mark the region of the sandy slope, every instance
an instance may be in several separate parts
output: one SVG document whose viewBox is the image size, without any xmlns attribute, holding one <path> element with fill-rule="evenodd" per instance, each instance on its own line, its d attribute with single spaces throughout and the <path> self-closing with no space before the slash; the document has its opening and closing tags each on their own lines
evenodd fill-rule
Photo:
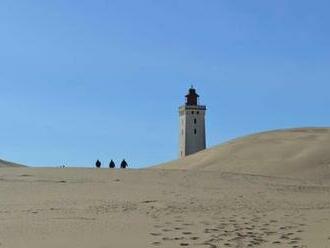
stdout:
<svg viewBox="0 0 330 248">
<path fill-rule="evenodd" d="M 10 162 L 3 160 L 0 159 L 0 168 L 3 167 L 26 167 L 23 165 L 19 164 Z"/>
<path fill-rule="evenodd" d="M 280 130 L 276 131 L 261 133 L 234 140 L 230 142 L 193 155 L 181 160 L 168 163 L 160 166 L 159 168 L 166 169 L 192 169 L 217 171 L 254 174 L 272 176 L 279 176 L 317 180 L 321 179 L 330 180 L 330 128 L 302 128 L 300 129 Z"/>
<path fill-rule="evenodd" d="M 178 170 L 145 170 L 75 169 L 63 169 L 1 168 L 0 173 L 0 248 L 44 248 L 67 247 L 91 248 L 132 247 L 136 248 L 157 247 L 173 248 L 178 247 L 324 247 L 330 247 L 330 184 L 312 184 L 300 180 L 239 174 L 192 170 L 188 171 Z"/>
<path fill-rule="evenodd" d="M 125 170 L 95 169 L 66 169 L 0 168 L 0 248 L 56 248 L 60 247 L 81 248 L 131 248 L 162 247 L 166 248 L 185 247 L 272 247 L 297 248 L 301 247 L 324 248 L 330 247 L 330 186 L 328 161 L 329 129 L 302 129 L 260 134 L 246 137 L 161 167 L 165 169 Z"/>
</svg>

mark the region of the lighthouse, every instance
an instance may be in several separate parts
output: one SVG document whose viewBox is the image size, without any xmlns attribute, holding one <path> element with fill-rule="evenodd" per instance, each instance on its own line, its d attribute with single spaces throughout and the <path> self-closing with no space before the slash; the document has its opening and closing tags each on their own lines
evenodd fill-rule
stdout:
<svg viewBox="0 0 330 248">
<path fill-rule="evenodd" d="M 206 137 L 205 122 L 206 106 L 200 105 L 199 100 L 199 96 L 193 86 L 189 90 L 189 92 L 186 96 L 186 100 L 185 104 L 179 108 L 180 129 L 179 138 L 179 157 L 182 158 L 190 155 L 200 151 L 206 149 Z"/>
</svg>

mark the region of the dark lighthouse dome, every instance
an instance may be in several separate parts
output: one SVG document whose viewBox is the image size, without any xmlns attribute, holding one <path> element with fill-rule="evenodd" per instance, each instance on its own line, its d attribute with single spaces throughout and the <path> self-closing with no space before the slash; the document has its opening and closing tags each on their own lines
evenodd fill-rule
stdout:
<svg viewBox="0 0 330 248">
<path fill-rule="evenodd" d="M 187 95 L 186 96 L 186 105 L 189 106 L 197 106 L 198 104 L 199 95 L 197 94 L 195 89 L 192 86 L 189 90 L 189 94 Z"/>
</svg>

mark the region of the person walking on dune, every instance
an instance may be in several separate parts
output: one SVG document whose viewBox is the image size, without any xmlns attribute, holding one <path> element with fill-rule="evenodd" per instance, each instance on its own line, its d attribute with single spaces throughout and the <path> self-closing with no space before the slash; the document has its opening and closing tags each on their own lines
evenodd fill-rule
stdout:
<svg viewBox="0 0 330 248">
<path fill-rule="evenodd" d="M 115 168 L 115 164 L 113 160 L 111 160 L 109 166 L 109 168 Z"/>
<path fill-rule="evenodd" d="M 101 167 L 101 163 L 98 159 L 95 164 L 96 168 L 100 168 Z"/>
<path fill-rule="evenodd" d="M 122 169 L 126 169 L 128 166 L 128 165 L 125 159 L 123 159 L 123 161 L 121 163 L 121 167 Z"/>
</svg>

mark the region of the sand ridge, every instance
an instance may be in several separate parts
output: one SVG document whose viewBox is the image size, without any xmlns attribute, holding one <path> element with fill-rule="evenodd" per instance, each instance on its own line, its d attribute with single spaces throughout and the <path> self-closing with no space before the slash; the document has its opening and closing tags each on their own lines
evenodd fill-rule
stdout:
<svg viewBox="0 0 330 248">
<path fill-rule="evenodd" d="M 27 166 L 23 165 L 15 163 L 10 162 L 3 160 L 0 159 L 0 168 L 3 167 L 25 167 Z"/>
<path fill-rule="evenodd" d="M 330 144 L 330 128 L 297 128 L 295 129 L 278 130 L 260 133 L 237 139 L 224 144 L 203 151 L 180 160 L 174 161 L 154 167 L 164 169 L 191 169 L 215 171 L 232 172 L 270 176 L 288 177 L 314 180 L 330 180 L 330 154 L 329 150 Z"/>
</svg>

